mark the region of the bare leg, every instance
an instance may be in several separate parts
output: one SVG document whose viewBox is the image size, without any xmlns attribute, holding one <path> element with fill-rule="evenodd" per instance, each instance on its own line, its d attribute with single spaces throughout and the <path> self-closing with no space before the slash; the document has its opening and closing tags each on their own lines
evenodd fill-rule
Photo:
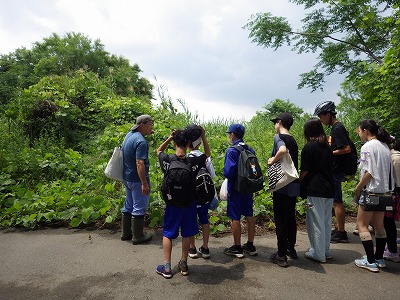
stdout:
<svg viewBox="0 0 400 300">
<path fill-rule="evenodd" d="M 254 241 L 255 229 L 255 220 L 253 216 L 249 217 L 246 217 L 248 230 L 248 240 L 249 242 L 253 242 Z"/>
<path fill-rule="evenodd" d="M 232 232 L 234 240 L 234 244 L 237 245 L 241 245 L 241 230 L 240 221 L 238 220 L 232 220 L 231 222 Z"/>
<path fill-rule="evenodd" d="M 182 255 L 181 260 L 186 262 L 188 257 L 188 253 L 190 241 L 190 237 L 182 237 Z"/>
<path fill-rule="evenodd" d="M 345 231 L 345 209 L 343 203 L 334 203 L 334 208 L 336 220 L 336 224 L 337 230 L 342 232 Z"/>
<path fill-rule="evenodd" d="M 162 243 L 163 247 L 163 251 L 164 261 L 167 262 L 171 262 L 172 245 L 172 241 L 168 238 L 164 236 L 163 235 L 163 239 Z"/>
<path fill-rule="evenodd" d="M 207 224 L 203 224 L 201 225 L 202 229 L 203 241 L 203 248 L 208 249 L 209 238 L 210 232 L 210 225 L 208 222 Z"/>
<path fill-rule="evenodd" d="M 195 243 L 195 237 L 193 236 L 189 238 L 189 248 L 196 248 Z"/>
</svg>

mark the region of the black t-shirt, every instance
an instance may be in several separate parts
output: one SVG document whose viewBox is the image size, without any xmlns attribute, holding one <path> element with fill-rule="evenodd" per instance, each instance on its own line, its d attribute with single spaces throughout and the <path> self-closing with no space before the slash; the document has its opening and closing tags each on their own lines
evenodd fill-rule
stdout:
<svg viewBox="0 0 400 300">
<path fill-rule="evenodd" d="M 318 142 L 312 142 L 306 144 L 302 150 L 301 155 L 301 171 L 308 171 L 308 172 L 301 182 L 301 194 L 302 198 L 309 196 L 331 198 L 334 196 L 333 179 L 333 155 L 329 146 L 317 143 Z"/>
<path fill-rule="evenodd" d="M 296 168 L 297 171 L 298 169 L 298 146 L 296 141 L 293 137 L 292 135 L 284 134 L 278 134 L 279 138 L 284 142 L 286 147 L 289 152 L 293 162 Z M 281 145 L 280 146 L 278 142 L 277 144 L 277 148 L 275 149 L 274 150 L 273 156 L 275 156 Z"/>
<path fill-rule="evenodd" d="M 338 122 L 337 122 L 332 126 L 330 135 L 331 137 L 331 149 L 332 151 L 343 148 L 344 147 L 348 145 L 349 145 L 348 137 L 348 133 L 346 129 L 342 123 Z M 333 158 L 333 171 L 336 173 L 343 173 L 345 169 L 345 166 L 346 162 L 345 155 L 334 155 Z"/>
</svg>

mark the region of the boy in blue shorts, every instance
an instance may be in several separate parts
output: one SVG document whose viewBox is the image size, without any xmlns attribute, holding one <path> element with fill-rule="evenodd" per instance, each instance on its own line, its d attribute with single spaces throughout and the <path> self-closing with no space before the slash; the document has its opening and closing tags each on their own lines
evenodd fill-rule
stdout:
<svg viewBox="0 0 400 300">
<path fill-rule="evenodd" d="M 172 278 L 171 265 L 172 241 L 178 237 L 180 228 L 182 239 L 182 255 L 178 265 L 178 269 L 183 276 L 189 275 L 189 271 L 187 262 L 190 238 L 199 232 L 196 215 L 196 203 L 190 199 L 189 195 L 187 207 L 180 207 L 169 204 L 166 205 L 164 216 L 163 233 L 163 250 L 164 264 L 158 265 L 156 269 L 156 272 L 166 278 Z M 162 143 L 157 150 L 160 165 L 164 174 L 166 173 L 172 160 L 178 160 L 187 161 L 186 152 L 190 142 L 187 133 L 181 130 L 174 130 L 170 135 L 167 140 Z M 175 154 L 169 155 L 164 152 L 168 145 L 172 140 L 175 147 Z M 206 157 L 202 157 L 194 158 L 192 166 L 204 165 Z"/>
<path fill-rule="evenodd" d="M 218 204 L 217 194 L 215 192 L 215 196 L 211 203 L 203 204 L 197 204 L 197 215 L 201 226 L 203 239 L 203 243 L 201 247 L 197 250 L 195 244 L 195 238 L 194 236 L 190 238 L 189 253 L 189 258 L 194 258 L 201 257 L 206 259 L 210 258 L 210 254 L 208 245 L 210 232 L 210 227 L 209 220 L 208 209 L 215 209 Z M 205 129 L 199 125 L 191 124 L 184 130 L 190 133 L 191 144 L 189 146 L 190 152 L 188 155 L 188 159 L 191 163 L 191 159 L 194 157 L 206 156 L 205 166 L 210 174 L 211 178 L 215 178 L 216 176 L 214 168 L 211 161 L 210 154 L 211 154 L 210 149 L 208 142 L 206 138 Z M 204 149 L 204 154 L 198 149 L 203 141 Z"/>
<path fill-rule="evenodd" d="M 224 165 L 224 175 L 228 180 L 227 216 L 231 219 L 231 225 L 234 242 L 234 245 L 224 250 L 224 254 L 237 257 L 238 258 L 243 258 L 244 256 L 243 252 L 245 252 L 252 256 L 257 254 L 256 248 L 253 244 L 255 232 L 255 222 L 253 214 L 253 194 L 244 194 L 240 193 L 233 188 L 237 179 L 239 158 L 240 154 L 238 150 L 230 146 L 226 151 Z M 232 145 L 246 146 L 243 140 L 245 129 L 243 125 L 239 124 L 231 124 L 228 129 L 227 132 L 229 140 Z M 248 240 L 246 244 L 241 245 L 241 229 L 240 220 L 242 215 L 246 216 L 247 226 Z M 250 149 L 254 154 L 254 149 Z"/>
</svg>

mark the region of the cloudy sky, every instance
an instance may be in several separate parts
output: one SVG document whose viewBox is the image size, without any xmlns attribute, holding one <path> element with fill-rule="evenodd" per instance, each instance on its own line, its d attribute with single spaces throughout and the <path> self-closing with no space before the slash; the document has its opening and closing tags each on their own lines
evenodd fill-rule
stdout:
<svg viewBox="0 0 400 300">
<path fill-rule="evenodd" d="M 142 75 L 153 83 L 165 86 L 172 99 L 183 99 L 191 111 L 198 112 L 201 121 L 219 118 L 231 118 L 248 120 L 267 103 L 277 98 L 291 101 L 310 113 L 318 102 L 328 100 L 338 101 L 336 94 L 339 89 L 341 80 L 340 76 L 329 77 L 323 91 L 312 92 L 308 89 L 298 90 L 299 74 L 310 70 L 316 62 L 316 55 L 300 55 L 290 51 L 290 47 L 284 47 L 277 50 L 265 49 L 252 43 L 248 37 L 249 31 L 242 28 L 252 15 L 261 12 L 270 12 L 275 15 L 287 17 L 297 30 L 301 25 L 300 21 L 305 13 L 302 8 L 286 0 L 149 0 L 143 1 L 133 0 L 0 0 L 0 54 L 6 54 L 20 47 L 30 48 L 33 42 L 40 41 L 54 32 L 60 35 L 70 32 L 81 32 L 92 40 L 100 39 L 108 52 L 128 58 L 132 64 L 137 63 L 143 71 Z"/>
</svg>

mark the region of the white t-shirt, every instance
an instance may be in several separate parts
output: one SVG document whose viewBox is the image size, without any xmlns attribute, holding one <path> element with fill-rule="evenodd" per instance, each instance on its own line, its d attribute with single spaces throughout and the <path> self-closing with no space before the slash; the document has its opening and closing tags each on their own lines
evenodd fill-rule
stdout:
<svg viewBox="0 0 400 300">
<path fill-rule="evenodd" d="M 391 161 L 391 157 L 389 148 L 386 144 L 379 141 L 379 140 L 374 139 L 367 142 L 361 147 L 360 160 L 360 178 L 362 178 L 365 172 L 371 173 L 372 179 L 366 184 L 366 190 L 370 192 L 377 193 L 386 193 L 394 188 L 393 170 L 391 171 L 392 166 Z M 389 188 L 389 177 L 391 173 L 391 185 Z"/>
</svg>

